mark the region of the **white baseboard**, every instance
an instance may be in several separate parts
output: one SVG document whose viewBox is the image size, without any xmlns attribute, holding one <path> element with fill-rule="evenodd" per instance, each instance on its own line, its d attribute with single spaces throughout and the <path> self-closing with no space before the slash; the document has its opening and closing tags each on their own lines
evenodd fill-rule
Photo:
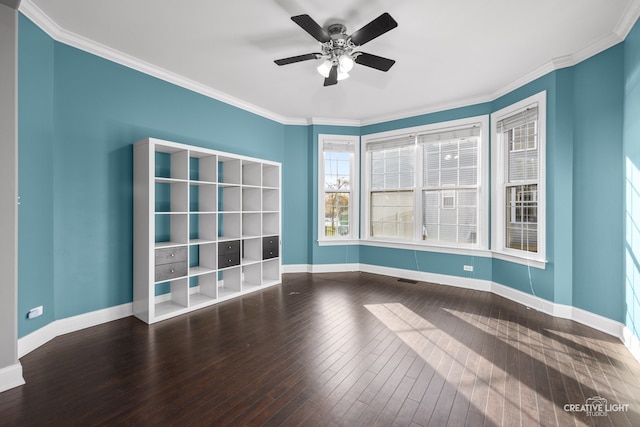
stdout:
<svg viewBox="0 0 640 427">
<path fill-rule="evenodd" d="M 640 362 L 640 339 L 638 336 L 634 335 L 632 331 L 624 325 L 622 332 L 622 341 L 636 359 Z"/>
<path fill-rule="evenodd" d="M 571 307 L 572 315 L 570 319 L 605 333 L 618 337 L 624 343 L 623 335 L 623 331 L 626 327 L 624 324 L 576 307 Z M 635 356 L 640 360 L 639 356 L 633 355 Z"/>
<path fill-rule="evenodd" d="M 296 265 L 282 265 L 283 273 L 325 273 L 348 272 L 352 272 L 361 271 L 361 264 L 354 263 L 352 264 L 328 264 L 308 265 L 304 264 Z"/>
<path fill-rule="evenodd" d="M 291 264 L 287 265 L 282 265 L 282 270 L 283 274 L 290 273 L 311 273 L 311 265 L 303 264 Z"/>
<path fill-rule="evenodd" d="M 133 314 L 132 303 L 128 303 L 117 306 L 91 312 L 55 321 L 35 331 L 30 334 L 18 339 L 18 357 L 20 358 L 58 336 L 111 321 L 130 316 Z"/>
<path fill-rule="evenodd" d="M 18 363 L 9 366 L 4 368 L 0 369 L 0 392 L 2 392 L 21 385 L 25 384 L 22 374 L 22 367 L 19 361 Z"/>
<path fill-rule="evenodd" d="M 360 264 L 360 271 L 370 273 L 403 278 L 404 279 L 428 282 L 432 283 L 449 285 L 463 288 L 479 290 L 490 291 L 491 287 L 491 282 L 473 278 L 452 276 L 426 272 L 409 270 L 366 264 Z"/>
</svg>

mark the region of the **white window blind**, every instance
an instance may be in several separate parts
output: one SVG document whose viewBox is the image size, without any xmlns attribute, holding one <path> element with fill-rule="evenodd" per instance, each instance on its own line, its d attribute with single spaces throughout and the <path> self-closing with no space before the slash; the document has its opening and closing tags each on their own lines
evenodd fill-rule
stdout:
<svg viewBox="0 0 640 427">
<path fill-rule="evenodd" d="M 395 138 L 370 142 L 367 146 L 371 158 L 370 197 L 370 235 L 376 237 L 383 237 L 413 240 L 414 230 L 414 208 L 413 193 L 415 174 L 415 136 L 403 136 Z"/>
<path fill-rule="evenodd" d="M 326 139 L 323 144 L 323 150 L 326 152 L 356 152 L 356 143 L 351 140 L 341 140 L 335 139 L 337 140 Z"/>
<path fill-rule="evenodd" d="M 371 188 L 388 190 L 412 188 L 414 185 L 414 168 L 415 146 L 406 144 L 393 146 L 380 144 L 376 150 L 371 150 Z"/>
<path fill-rule="evenodd" d="M 506 205 L 505 210 L 505 247 L 528 252 L 538 252 L 538 181 L 539 177 L 538 122 L 538 106 L 530 106 L 524 110 L 514 114 L 498 122 L 497 128 L 502 137 L 506 163 L 506 171 L 504 191 Z"/>
<path fill-rule="evenodd" d="M 411 135 L 404 135 L 391 138 L 369 141 L 367 144 L 367 151 L 382 151 L 396 148 L 400 148 L 415 145 L 415 136 Z"/>
<path fill-rule="evenodd" d="M 437 132 L 420 135 L 417 141 L 423 146 L 422 219 L 422 239 L 433 242 L 462 243 L 473 244 L 477 242 L 478 226 L 479 187 L 480 125 L 474 125 L 457 129 L 447 129 Z"/>
</svg>

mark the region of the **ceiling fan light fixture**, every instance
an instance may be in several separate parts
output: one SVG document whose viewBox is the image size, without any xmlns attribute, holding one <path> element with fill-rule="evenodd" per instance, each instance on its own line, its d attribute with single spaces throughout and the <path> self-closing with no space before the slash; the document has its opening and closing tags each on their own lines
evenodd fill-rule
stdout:
<svg viewBox="0 0 640 427">
<path fill-rule="evenodd" d="M 339 57 L 339 60 L 340 70 L 346 73 L 350 72 L 353 69 L 354 63 L 353 59 L 347 54 L 344 54 Z"/>
<path fill-rule="evenodd" d="M 326 78 L 328 78 L 332 65 L 330 61 L 329 60 L 325 60 L 321 65 L 317 67 L 317 70 L 319 74 Z"/>
<path fill-rule="evenodd" d="M 343 71 L 339 68 L 338 70 L 337 79 L 339 81 L 344 80 L 350 77 L 348 73 Z"/>
</svg>

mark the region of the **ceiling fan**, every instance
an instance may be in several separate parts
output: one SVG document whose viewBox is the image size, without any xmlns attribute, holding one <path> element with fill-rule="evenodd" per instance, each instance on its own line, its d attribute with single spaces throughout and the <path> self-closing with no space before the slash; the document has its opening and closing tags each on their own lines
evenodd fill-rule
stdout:
<svg viewBox="0 0 640 427">
<path fill-rule="evenodd" d="M 320 43 L 322 52 L 305 54 L 281 59 L 273 61 L 280 66 L 308 60 L 324 59 L 323 63 L 317 68 L 319 73 L 325 77 L 324 86 L 336 85 L 338 81 L 349 77 L 348 73 L 353 68 L 354 62 L 369 67 L 386 72 L 394 65 L 395 61 L 390 59 L 359 51 L 358 48 L 366 43 L 395 28 L 398 24 L 388 13 L 384 13 L 360 29 L 350 35 L 346 35 L 346 27 L 339 23 L 330 25 L 326 29 L 322 27 L 307 14 L 293 16 L 291 19 Z"/>
</svg>

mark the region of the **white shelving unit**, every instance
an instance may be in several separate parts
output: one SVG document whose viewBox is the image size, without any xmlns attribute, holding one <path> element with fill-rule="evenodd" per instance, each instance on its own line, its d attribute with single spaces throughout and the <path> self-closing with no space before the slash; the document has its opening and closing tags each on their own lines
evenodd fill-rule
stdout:
<svg viewBox="0 0 640 427">
<path fill-rule="evenodd" d="M 134 315 L 149 324 L 163 320 L 250 292 L 281 283 L 280 235 L 281 231 L 281 167 L 278 163 L 171 142 L 148 138 L 134 144 Z"/>
</svg>

